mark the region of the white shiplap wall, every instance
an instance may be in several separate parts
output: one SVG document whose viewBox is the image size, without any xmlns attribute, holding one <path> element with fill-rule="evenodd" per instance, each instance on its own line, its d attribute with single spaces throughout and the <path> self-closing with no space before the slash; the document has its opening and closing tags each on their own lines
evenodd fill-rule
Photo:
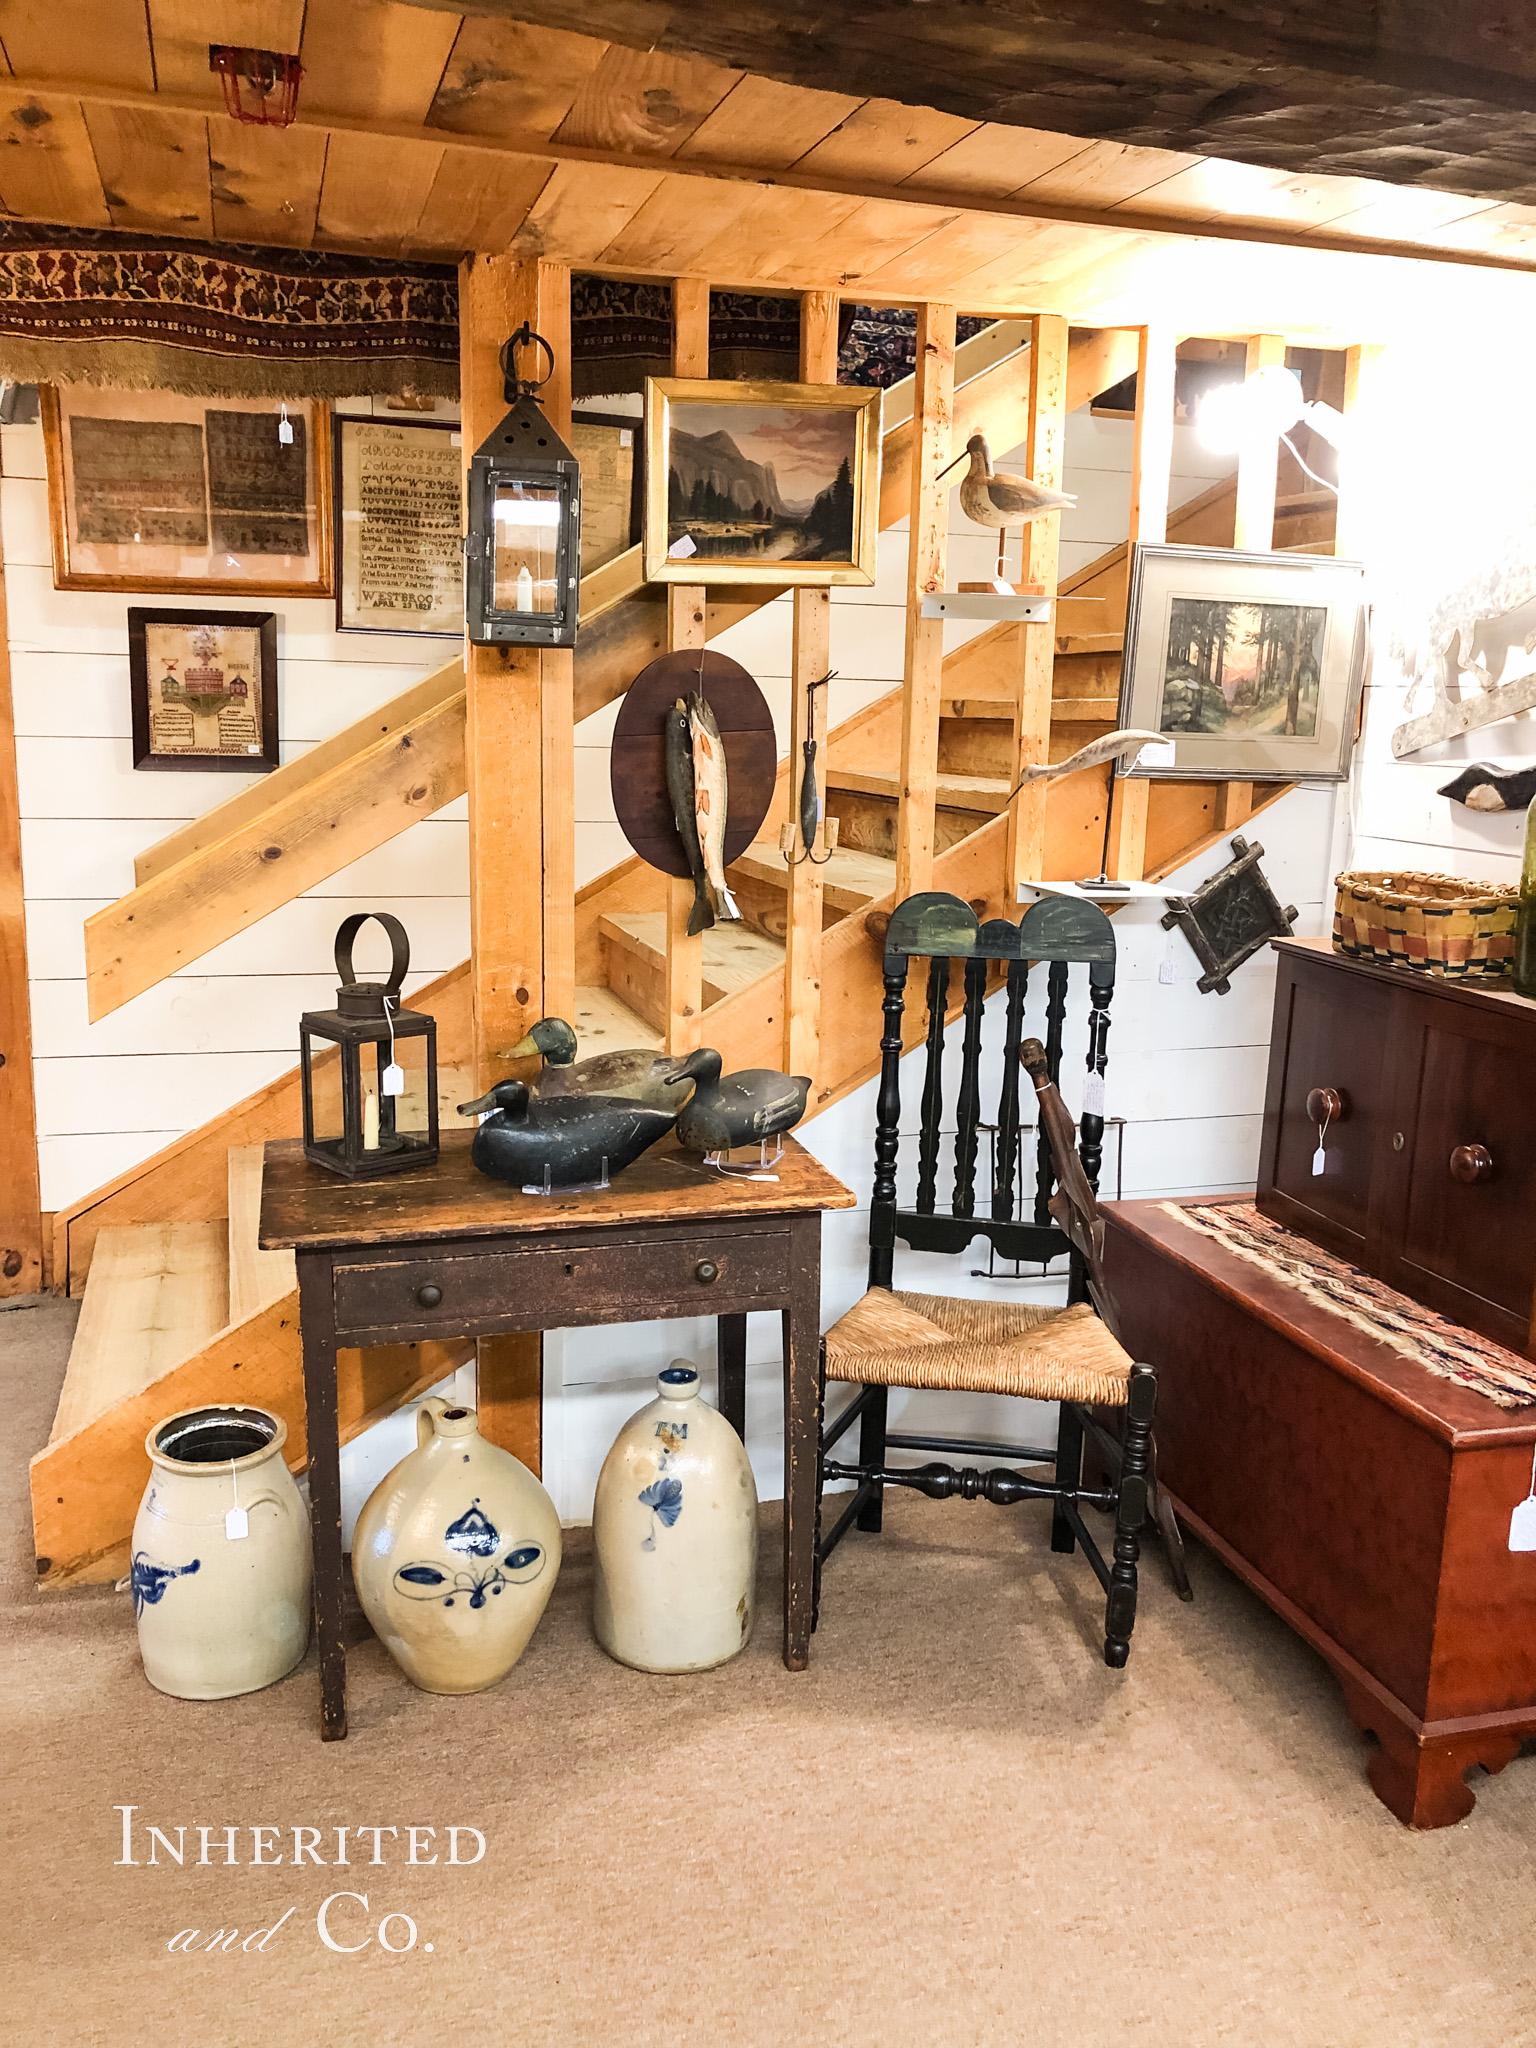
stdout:
<svg viewBox="0 0 1536 2048">
<path fill-rule="evenodd" d="M 0 430 L 0 508 L 18 749 L 44 1206 L 63 1206 L 292 1065 L 298 1012 L 331 1000 L 331 943 L 338 920 L 352 908 L 393 908 L 412 933 L 414 987 L 467 955 L 465 806 L 455 804 L 95 1025 L 87 1023 L 81 926 L 88 915 L 132 887 L 134 854 L 231 792 L 225 777 L 134 773 L 129 744 L 125 596 L 56 592 L 51 586 L 41 430 Z M 1126 1115 L 1125 1192 L 1218 1189 L 1252 1183 L 1272 972 L 1256 961 L 1226 999 L 1195 994 L 1191 958 L 1175 947 L 1180 979 L 1166 988 L 1155 977 L 1168 942 L 1141 908 L 1120 914 L 1122 994 L 1112 1041 L 1110 1113 Z M 546 1473 L 564 1517 L 585 1519 L 601 1458 L 623 1418 L 648 1395 L 648 1376 L 678 1351 L 712 1362 L 712 1323 L 553 1334 L 546 1347 Z M 278 599 L 282 757 L 289 760 L 440 664 L 451 647 L 407 638 L 337 635 L 329 602 Z M 900 681 L 904 634 L 905 530 L 883 535 L 877 585 L 834 594 L 832 717 L 841 721 Z M 1127 532 L 1131 427 L 1079 411 L 1067 423 L 1067 483 L 1080 502 L 1062 521 L 1064 574 L 1123 541 Z M 584 882 L 627 856 L 608 797 L 608 748 L 616 706 L 577 730 L 577 876 Z M 1277 888 L 1318 916 L 1332 799 L 1304 792 L 1263 823 Z M 748 1433 L 765 1498 L 781 1489 L 777 1320 L 753 1318 Z M 791 608 L 782 599 L 717 643 L 760 677 L 786 743 Z M 806 1126 L 805 1141 L 867 1201 L 872 1141 L 872 1086 Z M 829 1321 L 862 1291 L 868 1214 L 863 1206 L 826 1220 L 824 1310 Z M 373 1483 L 414 1440 L 408 1413 L 375 1429 L 347 1451 L 348 1522 Z M 969 526 L 952 497 L 951 580 L 989 575 L 996 539 Z M 1172 500 L 1182 503 L 1226 470 L 1177 430 Z M 999 1427 L 984 1402 L 963 1403 L 975 1428 Z"/>
</svg>

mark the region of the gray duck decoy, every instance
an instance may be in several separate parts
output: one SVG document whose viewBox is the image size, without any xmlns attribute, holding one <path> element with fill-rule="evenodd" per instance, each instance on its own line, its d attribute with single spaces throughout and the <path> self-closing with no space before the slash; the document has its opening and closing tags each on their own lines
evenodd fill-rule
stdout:
<svg viewBox="0 0 1536 2048">
<path fill-rule="evenodd" d="M 461 1117 L 491 1112 L 475 1131 L 471 1154 L 473 1165 L 486 1176 L 521 1186 L 544 1186 L 547 1167 L 551 1187 L 571 1187 L 600 1179 L 605 1159 L 610 1177 L 628 1167 L 674 1125 L 676 1112 L 621 1098 L 597 1096 L 534 1098 L 524 1083 L 504 1080 L 478 1099 L 459 1105 Z"/>
<path fill-rule="evenodd" d="M 571 1024 L 554 1017 L 540 1019 L 516 1046 L 502 1056 L 509 1059 L 543 1055 L 544 1069 L 526 1084 L 535 1100 L 599 1096 L 632 1100 L 675 1113 L 684 1099 L 677 1086 L 685 1078 L 683 1057 L 661 1055 L 648 1048 L 619 1049 L 577 1061 L 578 1039 Z"/>
<path fill-rule="evenodd" d="M 678 1140 L 685 1149 L 706 1153 L 726 1152 L 738 1146 L 761 1142 L 790 1130 L 804 1115 L 811 1081 L 809 1076 L 791 1077 L 774 1070 L 743 1070 L 722 1078 L 722 1057 L 716 1049 L 700 1048 L 683 1061 L 683 1072 L 696 1083 L 694 1094 L 677 1118 Z"/>
</svg>

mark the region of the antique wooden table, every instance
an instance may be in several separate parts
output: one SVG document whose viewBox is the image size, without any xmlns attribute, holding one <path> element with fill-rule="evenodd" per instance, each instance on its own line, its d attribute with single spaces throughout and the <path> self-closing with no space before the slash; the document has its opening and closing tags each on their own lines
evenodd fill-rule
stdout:
<svg viewBox="0 0 1536 2048">
<path fill-rule="evenodd" d="M 740 1432 L 744 1427 L 746 1314 L 778 1309 L 783 1321 L 785 1426 L 784 1565 L 784 1663 L 794 1671 L 808 1663 L 814 1559 L 820 1297 L 820 1213 L 854 1205 L 856 1197 L 789 1138 L 774 1183 L 723 1178 L 669 1143 L 648 1153 L 604 1191 L 532 1196 L 481 1175 L 470 1164 L 471 1132 L 446 1133 L 434 1168 L 353 1184 L 307 1163 L 296 1139 L 266 1145 L 259 1243 L 264 1250 L 293 1249 L 297 1262 L 304 1369 L 323 1739 L 345 1737 L 344 1564 L 341 1522 L 336 1360 L 337 1348 L 711 1314 L 719 1319 L 720 1409 Z"/>
</svg>

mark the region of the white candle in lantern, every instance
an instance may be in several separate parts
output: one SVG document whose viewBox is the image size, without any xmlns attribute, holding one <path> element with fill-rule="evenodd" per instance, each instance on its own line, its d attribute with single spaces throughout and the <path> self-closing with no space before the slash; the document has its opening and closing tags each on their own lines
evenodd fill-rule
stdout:
<svg viewBox="0 0 1536 2048">
<path fill-rule="evenodd" d="M 379 1149 L 379 1135 L 380 1127 L 379 1104 L 376 1092 L 372 1087 L 365 1086 L 363 1098 L 363 1150 L 372 1151 Z"/>
<path fill-rule="evenodd" d="M 520 613 L 529 613 L 534 609 L 533 598 L 533 580 L 528 566 L 525 564 L 518 570 L 517 581 L 516 610 Z"/>
</svg>

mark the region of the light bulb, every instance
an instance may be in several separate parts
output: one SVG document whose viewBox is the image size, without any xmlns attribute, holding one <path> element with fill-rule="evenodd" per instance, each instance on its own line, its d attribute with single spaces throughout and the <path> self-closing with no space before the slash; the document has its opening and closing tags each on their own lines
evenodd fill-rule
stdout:
<svg viewBox="0 0 1536 2048">
<path fill-rule="evenodd" d="M 1236 452 L 1250 442 L 1275 437 L 1290 430 L 1302 417 L 1305 404 L 1301 382 L 1294 372 L 1280 365 L 1267 365 L 1239 383 L 1218 384 L 1206 394 L 1199 407 L 1198 428 L 1202 443 L 1216 452 Z"/>
</svg>

